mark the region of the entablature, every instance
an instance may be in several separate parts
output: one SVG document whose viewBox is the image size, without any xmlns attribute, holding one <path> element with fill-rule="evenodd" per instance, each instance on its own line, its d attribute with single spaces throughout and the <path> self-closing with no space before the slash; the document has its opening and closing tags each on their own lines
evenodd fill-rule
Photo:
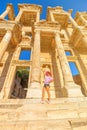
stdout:
<svg viewBox="0 0 87 130">
<path fill-rule="evenodd" d="M 39 26 L 52 27 L 60 27 L 59 23 L 57 22 L 54 23 L 50 21 L 43 20 L 39 21 L 41 22 L 35 23 L 35 25 Z"/>
<path fill-rule="evenodd" d="M 23 61 L 19 60 L 14 60 L 10 63 L 13 65 L 22 67 L 20 66 L 30 66 L 31 65 L 31 61 L 21 60 Z"/>
<path fill-rule="evenodd" d="M 21 44 L 18 46 L 25 49 L 30 49 L 31 47 L 29 43 L 29 45 L 25 43 Z"/>
<path fill-rule="evenodd" d="M 68 61 L 74 61 L 78 60 L 78 57 L 76 56 L 67 56 Z"/>
<path fill-rule="evenodd" d="M 42 31 L 51 32 L 60 31 L 60 27 L 59 23 L 55 22 L 57 23 L 50 22 L 43 20 L 42 20 L 39 22 L 34 24 L 34 30 L 38 30 Z"/>
<path fill-rule="evenodd" d="M 32 27 L 30 27 L 22 26 L 22 31 L 27 32 L 25 33 L 29 32 L 32 32 Z"/>
</svg>

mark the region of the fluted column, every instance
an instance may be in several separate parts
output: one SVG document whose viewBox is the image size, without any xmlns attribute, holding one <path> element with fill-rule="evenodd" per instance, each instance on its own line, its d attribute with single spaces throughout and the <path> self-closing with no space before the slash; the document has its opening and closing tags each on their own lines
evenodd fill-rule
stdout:
<svg viewBox="0 0 87 130">
<path fill-rule="evenodd" d="M 21 17 L 23 13 L 23 9 L 22 11 L 21 8 L 18 14 L 15 19 L 15 22 L 19 22 Z"/>
<path fill-rule="evenodd" d="M 56 46 L 57 48 L 59 58 L 61 65 L 64 77 L 65 83 L 68 82 L 68 81 L 73 82 L 73 79 L 69 66 L 65 53 L 62 43 L 60 37 L 59 33 L 56 32 L 55 35 Z"/>
<path fill-rule="evenodd" d="M 40 62 L 40 30 L 35 30 L 34 41 L 33 55 L 32 59 L 31 74 L 30 84 L 29 87 L 26 98 L 32 98 L 41 97 L 41 89 L 40 91 L 41 87 L 40 88 L 41 84 L 41 77 Z"/>
<path fill-rule="evenodd" d="M 7 7 L 5 11 L 0 15 L 0 18 L 4 19 L 9 12 L 10 11 L 10 7 Z"/>
<path fill-rule="evenodd" d="M 9 30 L 8 30 L 2 40 L 0 44 L 0 61 L 4 53 L 8 46 L 8 45 L 10 42 L 12 36 L 12 32 Z"/>
<path fill-rule="evenodd" d="M 74 83 L 72 75 L 70 69 L 67 59 L 65 53 L 63 46 L 61 41 L 60 36 L 58 32 L 56 32 L 55 35 L 55 40 L 57 49 L 60 62 L 62 70 L 64 81 L 64 88 L 66 89 L 66 93 L 63 93 L 67 96 L 70 97 L 74 97 L 83 96 L 81 91 L 80 86 Z M 76 94 L 75 92 L 76 90 Z M 77 92 L 78 90 L 78 94 Z"/>
</svg>

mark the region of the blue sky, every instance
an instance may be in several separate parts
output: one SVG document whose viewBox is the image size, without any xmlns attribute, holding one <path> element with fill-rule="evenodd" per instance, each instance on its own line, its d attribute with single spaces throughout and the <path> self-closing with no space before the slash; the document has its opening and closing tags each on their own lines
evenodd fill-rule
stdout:
<svg viewBox="0 0 87 130">
<path fill-rule="evenodd" d="M 76 11 L 87 11 L 87 0 L 0 0 L 0 14 L 5 10 L 7 3 L 12 3 L 14 5 L 15 13 L 16 15 L 18 11 L 17 3 L 18 4 L 19 3 L 24 3 L 37 4 L 41 5 L 43 7 L 41 17 L 41 19 L 45 19 L 46 18 L 46 14 L 47 6 L 55 7 L 56 6 L 62 6 L 64 9 L 65 10 L 67 11 L 69 9 L 73 9 L 72 17 L 73 16 L 74 17 Z"/>
</svg>

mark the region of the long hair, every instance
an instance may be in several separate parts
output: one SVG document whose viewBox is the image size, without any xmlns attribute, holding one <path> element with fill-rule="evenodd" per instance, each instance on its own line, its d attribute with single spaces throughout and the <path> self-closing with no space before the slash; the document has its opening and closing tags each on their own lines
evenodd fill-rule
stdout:
<svg viewBox="0 0 87 130">
<path fill-rule="evenodd" d="M 47 71 L 46 70 L 45 75 L 48 76 L 48 75 L 52 76 L 51 72 Z"/>
</svg>

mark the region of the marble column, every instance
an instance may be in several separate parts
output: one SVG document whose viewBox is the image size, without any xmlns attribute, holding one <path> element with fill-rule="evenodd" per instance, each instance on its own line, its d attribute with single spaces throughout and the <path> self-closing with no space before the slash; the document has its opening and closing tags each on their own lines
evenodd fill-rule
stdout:
<svg viewBox="0 0 87 130">
<path fill-rule="evenodd" d="M 15 19 L 15 22 L 19 22 L 23 13 L 23 10 L 20 10 L 18 14 Z"/>
<path fill-rule="evenodd" d="M 21 51 L 21 47 L 19 46 L 18 45 L 15 51 L 13 56 L 13 60 L 19 60 L 20 53 Z"/>
<path fill-rule="evenodd" d="M 39 22 L 40 20 L 40 11 L 38 11 L 36 17 L 36 22 Z"/>
<path fill-rule="evenodd" d="M 71 22 L 74 28 L 78 28 L 78 25 L 74 20 L 70 14 L 68 14 L 69 18 L 69 19 Z"/>
<path fill-rule="evenodd" d="M 22 37 L 25 36 L 26 32 L 25 34 L 25 31 L 22 31 Z"/>
<path fill-rule="evenodd" d="M 55 22 L 55 19 L 53 15 L 53 12 L 50 12 L 50 17 L 52 22 Z"/>
<path fill-rule="evenodd" d="M 40 84 L 40 31 L 38 30 L 35 31 L 34 40 L 34 47 L 33 52 L 32 65 L 32 69 L 31 82 L 39 82 Z"/>
<path fill-rule="evenodd" d="M 67 59 L 67 57 L 66 57 L 64 49 L 61 41 L 60 36 L 58 32 L 56 32 L 55 35 L 55 40 L 57 49 L 60 62 L 62 70 L 64 81 L 64 87 L 66 91 L 64 91 L 64 95 L 68 96 L 69 97 L 76 97 L 83 96 L 81 90 L 80 86 L 74 83 L 72 75 L 70 69 Z"/>
<path fill-rule="evenodd" d="M 41 89 L 40 91 L 41 87 L 41 77 L 40 62 L 40 30 L 35 30 L 34 39 L 34 46 L 32 54 L 33 53 L 32 59 L 31 74 L 30 86 L 28 92 L 27 91 L 27 96 L 25 97 L 30 98 L 42 97 L 41 96 Z"/>
<path fill-rule="evenodd" d="M 87 21 L 85 19 L 81 14 L 81 13 L 78 12 L 79 18 L 83 23 L 85 25 L 87 25 Z"/>
<path fill-rule="evenodd" d="M 0 61 L 4 53 L 8 46 L 8 45 L 10 42 L 12 36 L 12 32 L 9 30 L 8 30 L 2 40 L 0 44 Z"/>
<path fill-rule="evenodd" d="M 6 9 L 0 16 L 1 19 L 4 19 L 9 12 L 10 11 L 10 7 L 7 7 Z"/>
</svg>

